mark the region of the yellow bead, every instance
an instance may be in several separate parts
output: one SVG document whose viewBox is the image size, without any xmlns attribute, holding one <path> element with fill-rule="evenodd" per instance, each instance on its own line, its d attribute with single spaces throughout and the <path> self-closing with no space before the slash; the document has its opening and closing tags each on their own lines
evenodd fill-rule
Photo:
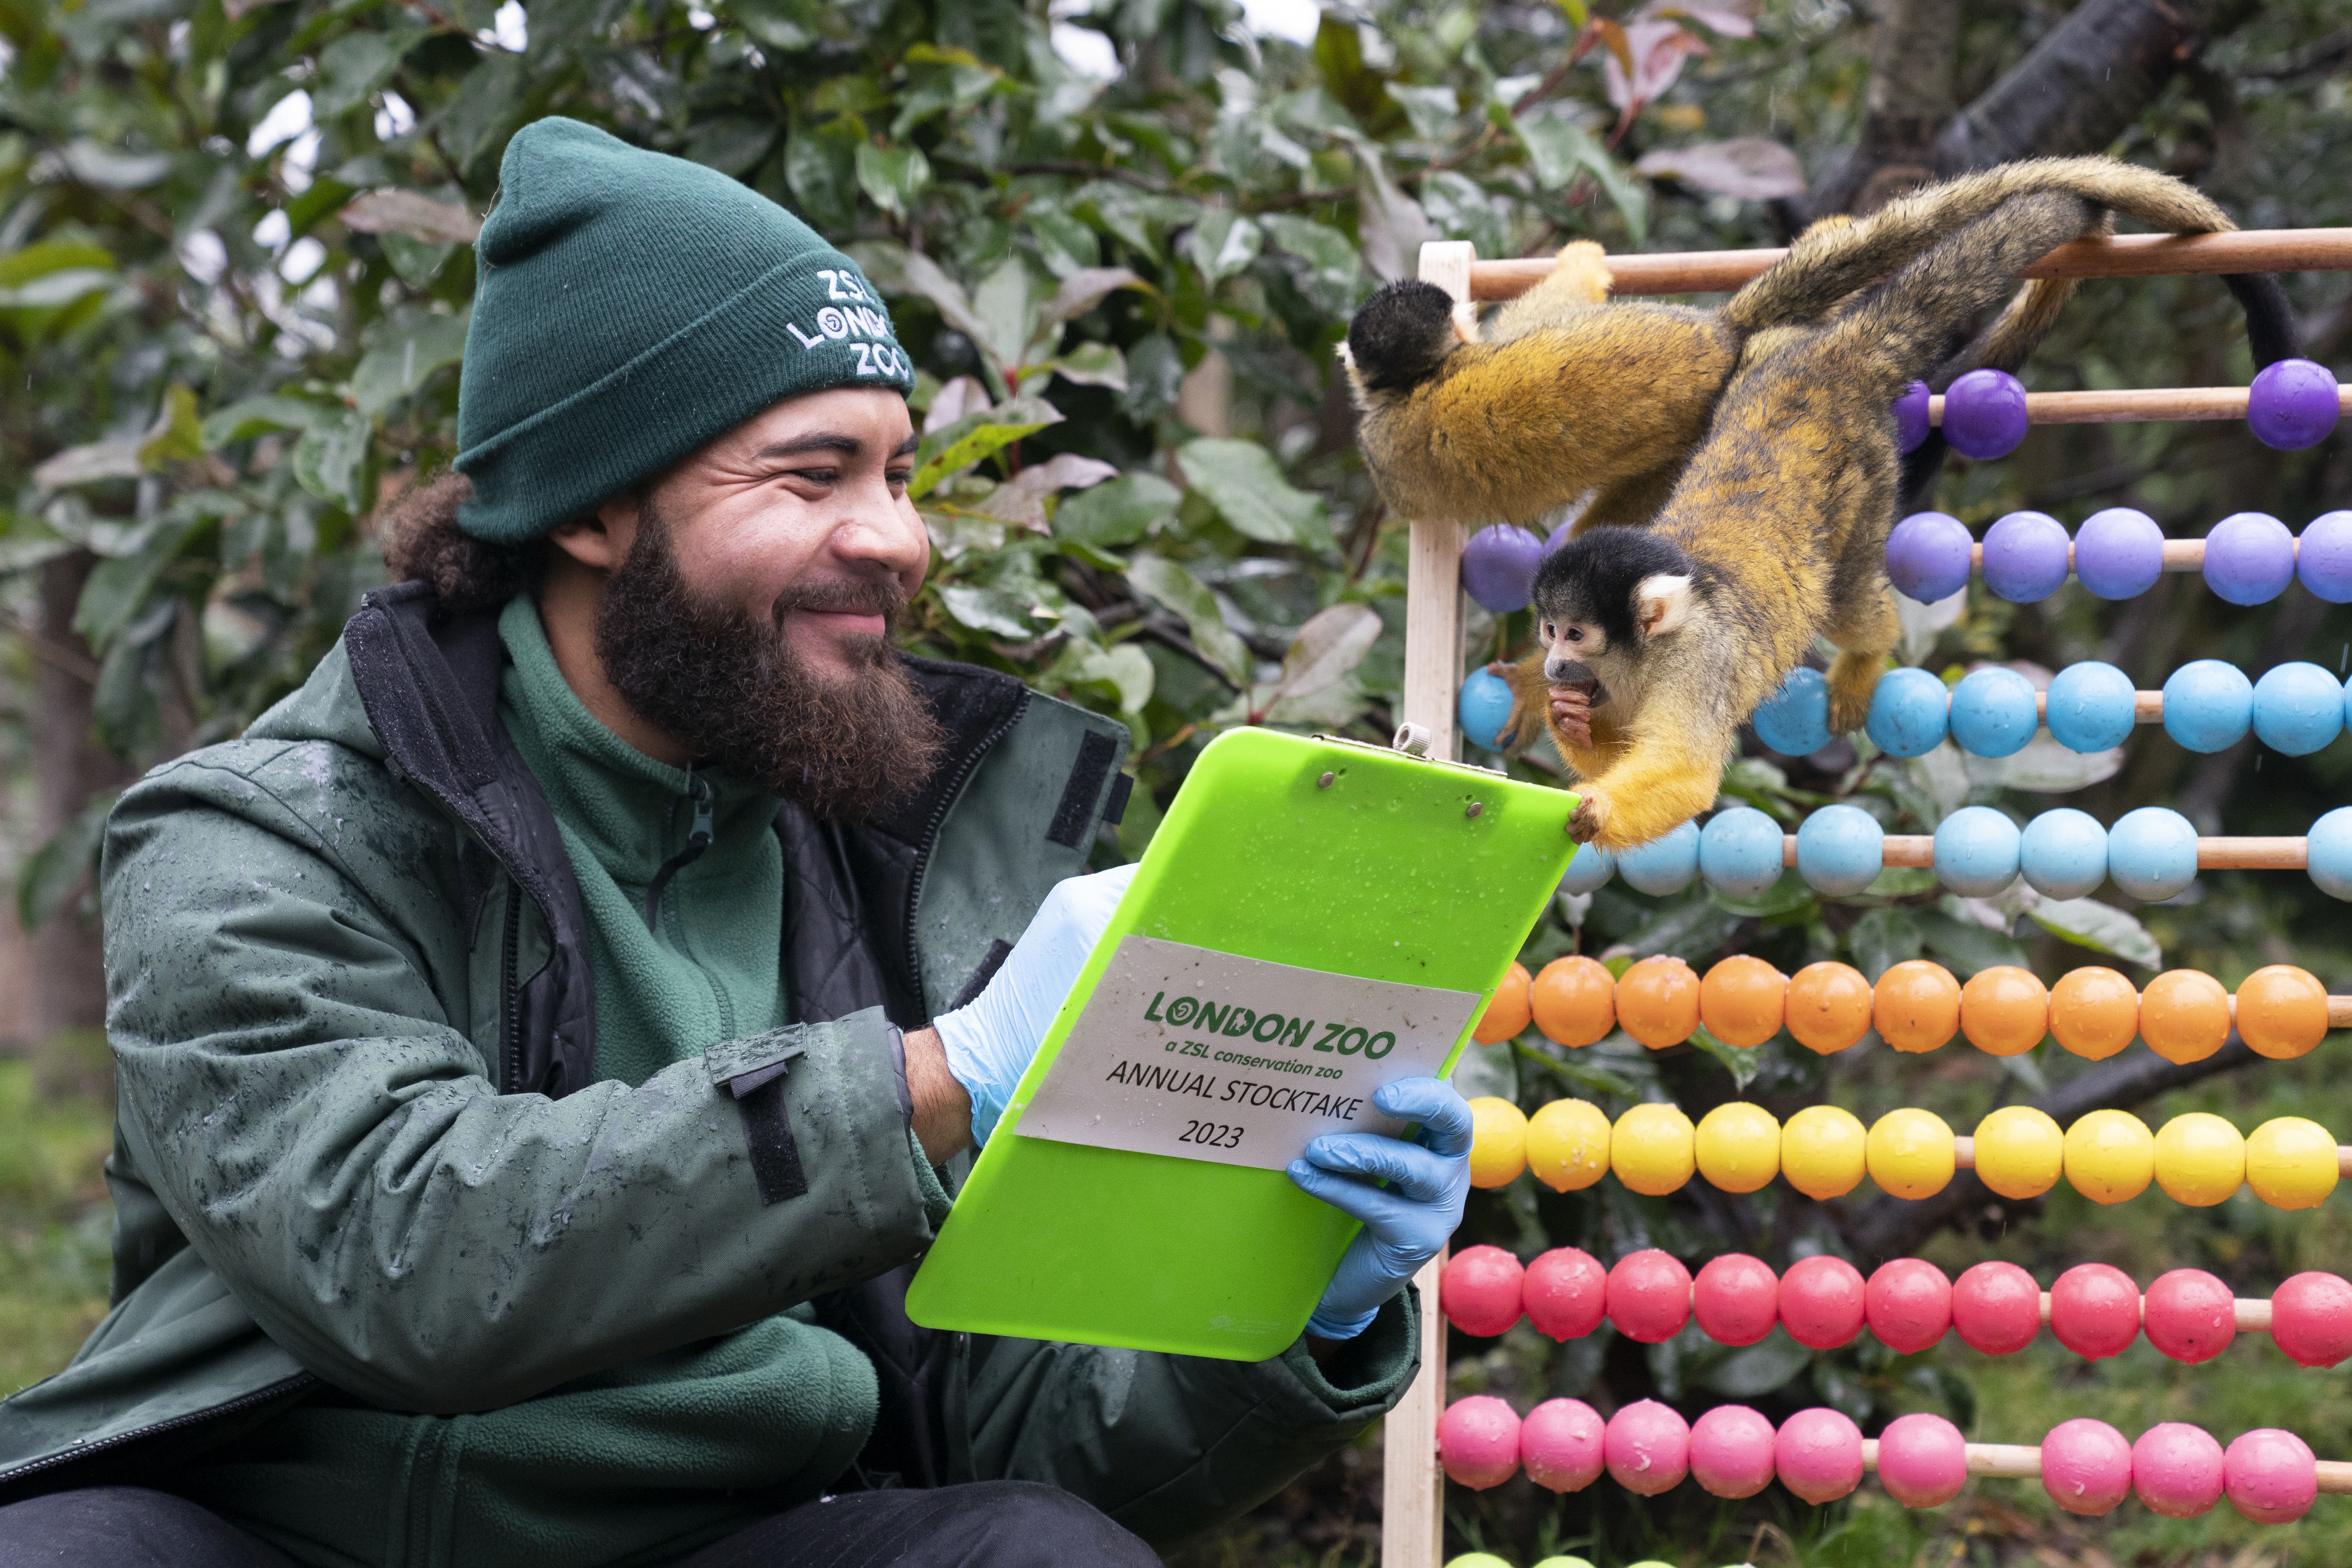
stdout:
<svg viewBox="0 0 2352 1568">
<path fill-rule="evenodd" d="M 2199 1111 L 2172 1118 L 2157 1132 L 2155 1143 L 2156 1182 L 2168 1195 L 2183 1204 L 2203 1207 L 2221 1204 L 2244 1184 L 2247 1163 L 2247 1141 L 2224 1118 Z"/>
<path fill-rule="evenodd" d="M 2090 1112 L 2067 1130 L 2063 1142 L 2065 1176 L 2076 1190 L 2102 1205 L 2125 1202 L 2143 1193 L 2154 1176 L 2156 1139 L 2142 1121 L 2122 1110 L 2102 1110 Z"/>
<path fill-rule="evenodd" d="M 1526 1116 L 1511 1102 L 1496 1097 L 1480 1097 L 1467 1101 L 1474 1116 L 1474 1141 L 1470 1156 L 1471 1184 L 1482 1189 L 1500 1188 L 1516 1179 L 1527 1165 L 1526 1141 L 1528 1124 Z"/>
<path fill-rule="evenodd" d="M 1832 1106 L 1813 1106 L 1799 1111 L 1783 1127 L 1780 1164 L 1790 1184 L 1806 1195 L 1819 1200 L 1844 1195 L 1859 1184 L 1865 1173 L 1867 1134 L 1859 1121 L 1844 1110 Z"/>
<path fill-rule="evenodd" d="M 1615 1173 L 1628 1189 L 1645 1195 L 1662 1195 L 1676 1191 L 1688 1183 L 1696 1168 L 1695 1132 L 1691 1121 L 1678 1108 L 1670 1104 L 1646 1103 L 1629 1108 L 1617 1121 L 1611 1138 L 1611 1158 Z"/>
<path fill-rule="evenodd" d="M 2289 1117 L 2271 1120 L 2256 1129 L 2246 1140 L 2246 1178 L 2264 1203 L 2284 1209 L 2310 1208 L 2322 1203 L 2336 1184 L 2339 1170 L 2337 1147 L 2331 1133 L 2306 1119 Z"/>
<path fill-rule="evenodd" d="M 1527 1162 L 1538 1180 L 1559 1193 L 1579 1190 L 1595 1184 L 1609 1169 L 1612 1135 L 1610 1121 L 1595 1104 L 1580 1100 L 1560 1100 L 1545 1104 L 1528 1122 L 1525 1141 Z"/>
<path fill-rule="evenodd" d="M 1742 1101 L 1720 1105 L 1702 1118 L 1696 1130 L 1696 1156 L 1698 1172 L 1716 1188 L 1738 1194 L 1754 1193 L 1769 1184 L 1780 1169 L 1781 1130 L 1776 1119 L 1760 1107 Z"/>
<path fill-rule="evenodd" d="M 1882 1190 L 1900 1198 L 1919 1199 L 1934 1195 L 1948 1184 L 1956 1169 L 1954 1136 L 1948 1125 L 1930 1111 L 1907 1108 L 1886 1113 L 1871 1127 L 1866 1141 L 1866 1164 L 1871 1177 Z"/>
<path fill-rule="evenodd" d="M 2011 1106 L 1995 1110 L 1979 1122 L 1974 1140 L 1975 1173 L 1992 1192 L 2014 1201 L 2043 1195 L 2056 1184 L 2064 1164 L 2064 1135 L 2051 1116 L 2029 1106 Z"/>
</svg>

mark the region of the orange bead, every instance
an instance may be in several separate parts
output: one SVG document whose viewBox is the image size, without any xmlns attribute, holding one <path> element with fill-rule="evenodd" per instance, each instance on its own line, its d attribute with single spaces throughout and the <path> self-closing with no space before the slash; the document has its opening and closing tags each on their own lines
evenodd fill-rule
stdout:
<svg viewBox="0 0 2352 1568">
<path fill-rule="evenodd" d="M 1530 995 L 1535 1026 L 1550 1040 L 1564 1047 L 1578 1047 L 1592 1045 L 1609 1035 L 1615 1026 L 1614 994 L 1616 981 L 1604 965 L 1590 956 L 1574 955 L 1559 958 L 1545 965 L 1535 978 Z"/>
<path fill-rule="evenodd" d="M 1872 1026 L 1874 992 L 1868 981 L 1853 967 L 1835 962 L 1820 962 L 1806 966 L 1790 978 L 1785 1002 L 1786 1026 L 1801 1045 L 1825 1056 L 1847 1049 L 1858 1042 Z"/>
<path fill-rule="evenodd" d="M 1784 1003 L 1790 982 L 1768 963 L 1751 955 L 1733 955 L 1714 964 L 1701 982 L 1699 1000 L 1700 1019 L 1716 1037 L 1740 1049 L 1759 1046 L 1779 1032 L 1784 1021 Z"/>
<path fill-rule="evenodd" d="M 1531 1019 L 1530 979 L 1523 965 L 1514 961 L 1473 1029 L 1473 1038 L 1482 1044 L 1493 1045 L 1509 1041 L 1527 1028 Z"/>
<path fill-rule="evenodd" d="M 2150 982 L 2140 998 L 2139 1025 L 2141 1036 L 2157 1054 L 2169 1061 L 2183 1064 L 2204 1060 L 2225 1045 L 2231 1025 L 2230 994 L 2213 976 L 2200 971 L 2176 970 L 2161 973 Z"/>
<path fill-rule="evenodd" d="M 2275 1059 L 2292 1059 L 2311 1051 L 2327 1033 L 2327 995 L 2325 986 L 2310 973 L 2289 965 L 2272 965 L 2257 971 L 2241 983 L 2237 992 L 2236 1023 L 2241 1037 L 2258 1054 Z"/>
<path fill-rule="evenodd" d="M 1614 1004 L 1619 1023 L 1635 1040 L 1654 1050 L 1685 1042 L 1699 1022 L 1699 981 L 1687 963 L 1679 958 L 1661 955 L 1641 961 L 1629 968 L 1617 983 Z"/>
<path fill-rule="evenodd" d="M 2137 1035 L 2139 1024 L 2139 994 L 2124 975 L 2105 967 L 2090 966 L 2069 971 L 2050 991 L 2049 1029 L 2061 1046 L 2070 1052 L 2091 1060 L 2105 1059 L 2123 1050 Z"/>
<path fill-rule="evenodd" d="M 2047 1034 L 2049 993 L 2041 981 L 2029 971 L 2017 966 L 1999 965 L 1978 972 L 1961 989 L 1960 1028 L 1969 1041 L 1985 1053 L 1998 1057 L 2013 1057 L 2035 1047 Z"/>
<path fill-rule="evenodd" d="M 1943 966 L 1920 959 L 1895 963 L 1882 974 L 1874 988 L 1873 1019 L 1880 1037 L 1896 1051 L 1917 1053 L 1935 1050 L 1951 1039 L 1959 1028 L 1962 988 Z"/>
</svg>

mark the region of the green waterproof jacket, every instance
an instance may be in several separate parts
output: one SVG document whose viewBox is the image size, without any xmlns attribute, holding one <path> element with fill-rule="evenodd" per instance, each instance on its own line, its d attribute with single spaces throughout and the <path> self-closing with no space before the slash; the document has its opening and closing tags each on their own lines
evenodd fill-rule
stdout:
<svg viewBox="0 0 2352 1568">
<path fill-rule="evenodd" d="M 854 1421 L 815 1400 L 760 1491 L 782 1507 L 845 1485 L 1022 1479 L 1059 1484 L 1160 1545 L 1210 1528 L 1255 1504 L 1382 1414 L 1417 1369 L 1411 1292 L 1323 1368 L 1299 1348 L 1256 1365 L 930 1331 L 906 1321 L 903 1286 L 944 1212 L 940 1185 L 911 1153 L 894 1037 L 978 991 L 1055 881 L 1081 870 L 1098 826 L 1124 803 L 1123 728 L 972 667 L 908 661 L 951 739 L 948 763 L 915 798 L 854 827 L 782 809 L 786 909 L 780 963 L 794 1025 L 714 1046 L 635 1085 L 593 1077 L 593 993 L 577 891 L 551 811 L 497 719 L 497 615 L 445 616 L 419 584 L 375 593 L 310 679 L 244 736 L 161 766 L 124 795 L 108 828 L 102 884 L 120 1115 L 108 1175 L 117 1206 L 114 1308 L 65 1371 L 0 1403 L 0 1500 L 95 1483 L 168 1484 L 176 1471 L 307 1400 L 438 1415 L 494 1411 L 789 1312 L 873 1369 L 877 1393 Z M 387 1561 L 454 1562 L 446 1536 L 425 1518 Z"/>
</svg>

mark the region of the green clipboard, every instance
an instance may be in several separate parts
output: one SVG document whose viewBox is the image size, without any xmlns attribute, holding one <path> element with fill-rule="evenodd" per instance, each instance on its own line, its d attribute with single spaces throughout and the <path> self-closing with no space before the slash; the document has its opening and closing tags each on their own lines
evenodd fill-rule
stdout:
<svg viewBox="0 0 2352 1568">
<path fill-rule="evenodd" d="M 1451 1071 L 1475 1020 L 1550 898 L 1575 848 L 1564 830 L 1579 797 L 1477 768 L 1328 737 L 1306 738 L 1255 728 L 1228 731 L 1202 751 L 908 1291 L 908 1317 L 927 1327 L 1251 1361 L 1276 1356 L 1297 1338 L 1358 1225 L 1294 1185 L 1281 1169 L 1214 1162 L 1264 1153 L 1185 1157 L 1023 1133 L 1023 1112 L 1090 1091 L 1118 1098 L 1126 1086 L 1097 1084 L 1108 1011 L 1087 1012 L 1099 987 L 1108 1010 L 1136 954 L 1200 950 L 1212 968 L 1232 956 L 1316 973 L 1257 971 L 1328 994 L 1335 984 L 1361 993 L 1424 991 L 1426 1028 L 1381 1076 L 1361 1053 L 1390 1054 L 1360 1027 L 1315 1054 L 1330 1024 L 1285 1026 L 1278 994 L 1256 1031 L 1228 1038 L 1248 1008 L 1202 1013 L 1214 1050 L 1171 1037 L 1134 1058 L 1137 1104 L 1192 1090 L 1203 1138 L 1240 1138 L 1246 1121 L 1261 1152 L 1291 1132 L 1267 1130 L 1263 1109 L 1228 1117 L 1216 1091 L 1328 1111 L 1316 1089 L 1432 1070 Z M 1067 1072 L 1039 1100 L 1079 1020 L 1088 1021 Z M 1431 1059 L 1416 1068 L 1401 1065 L 1413 1048 Z M 1154 1017 L 1184 1013 L 1162 997 Z"/>
</svg>

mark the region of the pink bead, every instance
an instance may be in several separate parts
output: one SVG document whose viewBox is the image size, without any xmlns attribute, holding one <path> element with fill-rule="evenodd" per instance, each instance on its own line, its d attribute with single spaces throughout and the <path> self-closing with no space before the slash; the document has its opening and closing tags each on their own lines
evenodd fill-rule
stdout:
<svg viewBox="0 0 2352 1568">
<path fill-rule="evenodd" d="M 1834 1349 L 1847 1344 L 1860 1332 L 1864 1318 L 1864 1285 L 1861 1274 L 1850 1262 L 1829 1255 L 1819 1255 L 1795 1262 L 1781 1279 L 1780 1297 L 1780 1321 L 1794 1340 L 1811 1349 Z"/>
<path fill-rule="evenodd" d="M 2281 1283 L 2273 1297 L 2273 1334 L 2280 1350 L 2302 1367 L 2333 1366 L 2352 1353 L 2352 1283 L 2334 1275 L 2305 1271 Z"/>
<path fill-rule="evenodd" d="M 1538 1485 L 1556 1493 L 1582 1489 L 1598 1479 L 1603 1468 L 1604 1424 L 1592 1409 L 1576 1399 L 1556 1398 L 1538 1404 L 1527 1416 L 1519 1428 L 1519 1458 L 1529 1478 Z"/>
<path fill-rule="evenodd" d="M 2297 1521 L 2311 1508 L 2316 1497 L 2317 1479 L 2314 1452 L 2299 1436 L 2278 1429 L 2258 1429 L 2242 1435 L 2230 1445 L 2225 1456 L 2225 1492 L 2234 1508 L 2247 1519 L 2256 1523 L 2277 1524 Z"/>
<path fill-rule="evenodd" d="M 1717 1342 L 1732 1347 L 1756 1344 L 1769 1334 L 1779 1318 L 1779 1280 L 1767 1264 L 1750 1256 L 1734 1254 L 1718 1256 L 1706 1264 L 1696 1276 L 1694 1288 L 1694 1314 L 1703 1332 Z"/>
<path fill-rule="evenodd" d="M 1896 1259 L 1883 1265 L 1871 1275 L 1864 1291 L 1864 1316 L 1874 1335 L 1887 1347 L 1904 1355 L 1920 1352 L 1938 1343 L 1951 1325 L 1953 1288 L 1948 1277 L 1934 1264 L 1919 1259 Z"/>
<path fill-rule="evenodd" d="M 1525 1271 L 1516 1256 L 1497 1247 L 1478 1244 L 1452 1256 L 1441 1272 L 1441 1310 L 1449 1322 L 1469 1334 L 1489 1337 L 1506 1332 L 1521 1316 L 1522 1282 Z"/>
<path fill-rule="evenodd" d="M 1622 1333 L 1641 1343 L 1659 1343 L 1675 1336 L 1688 1320 L 1691 1309 L 1691 1276 L 1680 1262 L 1661 1250 L 1646 1249 L 1625 1256 L 1609 1271 L 1606 1295 L 1608 1317 Z"/>
<path fill-rule="evenodd" d="M 1763 1489 L 1775 1476 L 1775 1432 L 1769 1421 L 1755 1410 L 1740 1405 L 1720 1405 L 1705 1412 L 1690 1428 L 1689 1471 L 1706 1492 L 1719 1498 L 1737 1500 L 1753 1496 Z"/>
<path fill-rule="evenodd" d="M 1776 1470 L 1782 1484 L 1805 1501 L 1818 1505 L 1849 1495 L 1858 1486 L 1864 1471 L 1861 1433 L 1853 1421 L 1836 1410 L 1818 1407 L 1798 1412 L 1781 1425 L 1775 1441 Z"/>
<path fill-rule="evenodd" d="M 1605 1317 L 1607 1275 L 1596 1259 L 1578 1248 L 1548 1249 L 1527 1267 L 1522 1283 L 1522 1306 L 1526 1316 L 1538 1331 L 1558 1341 L 1584 1337 L 1596 1331 Z"/>
<path fill-rule="evenodd" d="M 1958 1428 L 1948 1420 L 1927 1413 L 1900 1416 L 1887 1426 L 1879 1438 L 1878 1474 L 1885 1489 L 1900 1503 L 1912 1508 L 1933 1508 L 1948 1502 L 1957 1496 L 1967 1480 L 1966 1439 Z"/>
<path fill-rule="evenodd" d="M 2126 1274 L 2109 1265 L 2093 1263 L 2075 1266 L 2060 1276 L 2052 1288 L 2052 1330 L 2064 1346 L 2091 1361 L 2114 1356 L 2129 1347 L 2139 1334 L 2141 1300 L 2136 1283 Z"/>
<path fill-rule="evenodd" d="M 2046 1491 L 2063 1510 L 2080 1515 L 2102 1515 L 2115 1507 L 2131 1490 L 2133 1469 L 2131 1447 L 2115 1427 L 2092 1418 L 2083 1417 L 2063 1422 L 2046 1435 L 2041 1447 L 2042 1479 Z"/>
<path fill-rule="evenodd" d="M 1517 1469 L 1521 1420 L 1503 1399 L 1487 1395 L 1474 1395 L 1456 1401 L 1444 1411 L 1438 1423 L 1438 1445 L 1442 1465 L 1449 1479 L 1477 1490 L 1491 1488 L 1508 1479 Z"/>
<path fill-rule="evenodd" d="M 2040 1330 L 2040 1289 L 2033 1277 L 2020 1266 L 2004 1262 L 1982 1262 L 1966 1270 L 1955 1284 L 1952 1301 L 1953 1323 L 1963 1341 L 1980 1352 L 1999 1355 L 2014 1353 L 2031 1343 Z"/>
<path fill-rule="evenodd" d="M 2147 1429 L 2131 1447 L 2132 1488 L 2141 1502 L 2153 1512 L 2173 1519 L 2195 1518 L 2210 1511 L 2224 1491 L 2224 1452 L 2216 1439 L 2199 1427 L 2180 1423 L 2165 1423 Z"/>
<path fill-rule="evenodd" d="M 2231 1289 L 2217 1278 L 2201 1270 L 2183 1268 L 2166 1272 L 2149 1285 L 2142 1308 L 2146 1332 L 2151 1343 L 2167 1357 L 2194 1364 L 2213 1359 L 2231 1343 L 2236 1331 L 2234 1297 Z"/>
<path fill-rule="evenodd" d="M 1609 1474 L 1624 1488 L 1643 1496 L 1660 1495 L 1678 1484 L 1689 1471 L 1691 1430 L 1681 1415 L 1656 1401 L 1643 1400 L 1621 1408 L 1607 1423 L 1604 1436 L 1604 1460 Z"/>
</svg>

